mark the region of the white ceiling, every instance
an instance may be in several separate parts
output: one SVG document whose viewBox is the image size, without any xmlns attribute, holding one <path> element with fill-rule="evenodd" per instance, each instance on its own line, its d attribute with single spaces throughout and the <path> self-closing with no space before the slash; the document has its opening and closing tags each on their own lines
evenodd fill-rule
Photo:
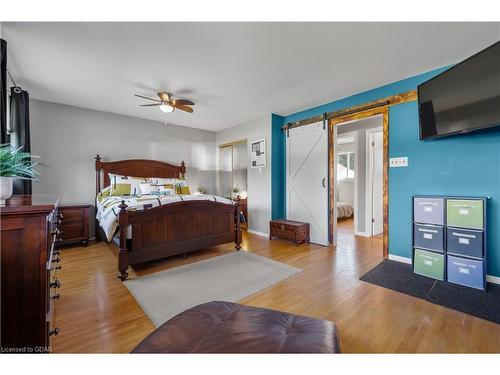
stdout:
<svg viewBox="0 0 500 375">
<path fill-rule="evenodd" d="M 284 115 L 328 102 L 459 61 L 500 39 L 500 23 L 2 23 L 2 37 L 8 41 L 8 66 L 18 84 L 30 92 L 30 96 L 37 99 L 215 131 L 230 127 L 273 112 Z M 139 107 L 143 102 L 132 94 L 152 95 L 159 90 L 165 90 L 196 102 L 194 115 L 179 111 L 166 115 L 155 107 Z"/>
</svg>

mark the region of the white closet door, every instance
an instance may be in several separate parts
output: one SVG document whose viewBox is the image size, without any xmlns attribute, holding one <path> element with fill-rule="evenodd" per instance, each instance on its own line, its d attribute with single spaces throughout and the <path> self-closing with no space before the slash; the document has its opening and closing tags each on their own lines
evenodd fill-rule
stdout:
<svg viewBox="0 0 500 375">
<path fill-rule="evenodd" d="M 287 219 L 310 223 L 310 242 L 323 245 L 328 245 L 328 145 L 327 128 L 323 129 L 323 123 L 319 122 L 289 130 L 287 141 Z"/>
</svg>

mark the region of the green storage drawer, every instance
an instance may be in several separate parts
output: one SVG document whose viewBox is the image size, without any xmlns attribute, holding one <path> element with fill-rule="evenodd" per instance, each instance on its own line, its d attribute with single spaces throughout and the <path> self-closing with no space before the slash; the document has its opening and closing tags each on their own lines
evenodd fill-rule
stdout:
<svg viewBox="0 0 500 375">
<path fill-rule="evenodd" d="M 483 200 L 473 199 L 447 199 L 447 225 L 449 226 L 479 229 L 483 229 L 484 209 Z"/>
<path fill-rule="evenodd" d="M 440 280 L 444 280 L 445 272 L 445 264 L 444 255 L 432 252 L 419 249 L 415 248 L 414 251 L 414 257 L 413 262 L 414 272 L 418 274 Z"/>
</svg>

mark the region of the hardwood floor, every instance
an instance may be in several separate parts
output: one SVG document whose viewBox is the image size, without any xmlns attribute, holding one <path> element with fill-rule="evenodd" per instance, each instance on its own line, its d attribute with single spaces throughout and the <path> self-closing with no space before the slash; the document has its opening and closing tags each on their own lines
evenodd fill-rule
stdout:
<svg viewBox="0 0 500 375">
<path fill-rule="evenodd" d="M 359 277 L 382 260 L 382 239 L 355 237 L 352 232 L 339 230 L 337 248 L 305 244 L 300 246 L 278 239 L 271 240 L 244 232 L 242 249 L 300 268 L 303 272 L 245 299 L 241 303 L 275 309 L 334 321 L 338 325 L 342 353 L 359 352 L 500 352 L 500 325 L 489 322 L 412 297 L 359 281 Z M 114 246 L 100 243 L 85 247 L 65 248 L 62 255 L 61 290 L 62 297 L 55 308 L 55 323 L 61 330 L 60 336 L 53 338 L 53 351 L 57 353 L 70 352 L 128 352 L 155 328 L 123 284 L 116 277 L 116 250 Z M 137 267 L 130 274 L 131 278 L 233 251 L 232 245 L 224 245 L 192 254 L 186 259 L 178 257 Z"/>
</svg>

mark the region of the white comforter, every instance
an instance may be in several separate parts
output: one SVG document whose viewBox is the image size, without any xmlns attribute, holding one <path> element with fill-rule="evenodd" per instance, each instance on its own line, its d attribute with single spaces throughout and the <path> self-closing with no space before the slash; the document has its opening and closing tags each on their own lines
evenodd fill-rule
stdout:
<svg viewBox="0 0 500 375">
<path fill-rule="evenodd" d="M 144 195 L 140 196 L 108 196 L 97 202 L 97 209 L 96 218 L 103 229 L 108 241 L 111 241 L 118 226 L 118 221 L 119 205 L 123 199 L 127 205 L 127 211 L 148 209 L 162 205 L 183 201 L 200 200 L 204 200 L 215 201 L 227 204 L 234 204 L 234 201 L 222 197 L 210 195 L 176 195 L 170 196 L 164 195 L 160 196 L 156 195 Z M 131 233 L 129 229 L 127 232 L 127 238 L 131 238 Z"/>
</svg>

